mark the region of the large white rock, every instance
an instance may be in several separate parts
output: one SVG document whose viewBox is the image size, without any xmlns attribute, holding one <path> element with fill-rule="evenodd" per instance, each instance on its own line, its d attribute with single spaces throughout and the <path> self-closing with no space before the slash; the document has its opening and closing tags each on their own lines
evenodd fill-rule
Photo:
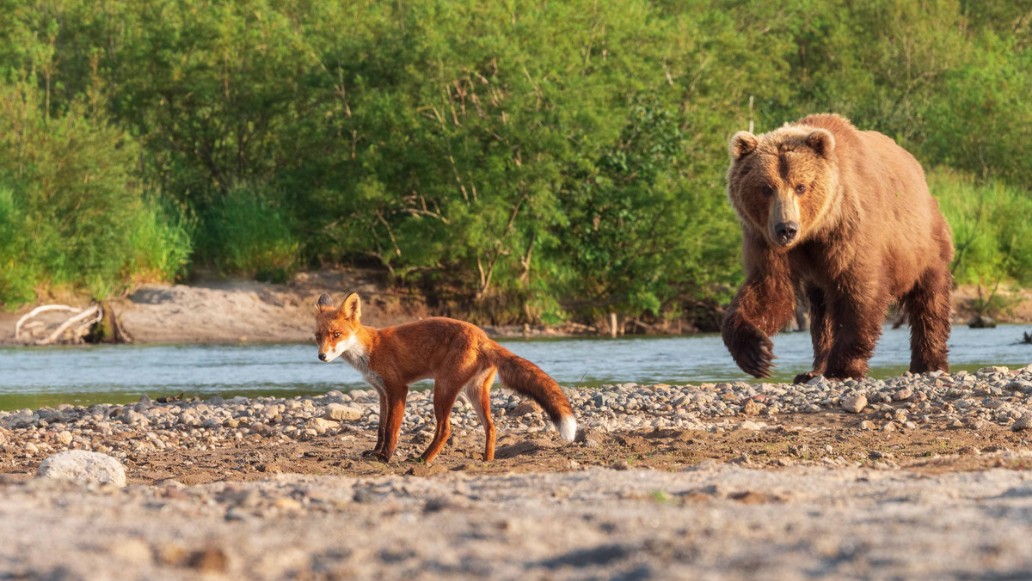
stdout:
<svg viewBox="0 0 1032 581">
<path fill-rule="evenodd" d="M 126 476 L 124 468 L 118 460 L 110 456 L 96 452 L 80 450 L 70 450 L 55 454 L 45 459 L 41 464 L 37 472 L 37 477 L 68 480 L 84 484 L 94 483 L 99 484 L 109 484 L 123 488 L 126 484 Z"/>
<path fill-rule="evenodd" d="M 356 421 L 362 419 L 364 412 L 362 408 L 355 406 L 350 406 L 337 403 L 329 403 L 326 407 L 325 419 L 337 421 Z"/>
</svg>

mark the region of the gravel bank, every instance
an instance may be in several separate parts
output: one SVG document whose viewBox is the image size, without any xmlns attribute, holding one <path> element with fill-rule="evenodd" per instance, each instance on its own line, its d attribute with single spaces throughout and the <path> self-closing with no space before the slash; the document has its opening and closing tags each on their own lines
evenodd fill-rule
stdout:
<svg viewBox="0 0 1032 581">
<path fill-rule="evenodd" d="M 896 577 L 922 579 L 986 577 L 1020 578 L 1032 568 L 1026 540 L 1032 528 L 1032 453 L 1025 434 L 1032 419 L 1031 367 L 834 383 L 818 380 L 806 385 L 726 383 L 679 386 L 629 384 L 569 392 L 582 428 L 578 442 L 564 447 L 536 407 L 498 388 L 493 395 L 502 454 L 494 463 L 477 462 L 482 431 L 470 406 L 460 402 L 454 415 L 455 438 L 432 468 L 403 460 L 420 452 L 432 430 L 432 402 L 425 391 L 409 395 L 399 460 L 387 465 L 362 460 L 358 453 L 375 439 L 376 399 L 372 391 L 305 397 L 156 402 L 0 412 L 0 577 L 62 579 L 470 578 L 563 579 Z M 44 458 L 66 449 L 94 450 L 117 458 L 127 465 L 128 486 L 80 485 L 31 477 Z M 207 474 L 203 484 L 183 483 L 192 470 Z"/>
<path fill-rule="evenodd" d="M 567 391 L 577 415 L 582 441 L 596 432 L 666 429 L 719 431 L 732 426 L 761 430 L 785 415 L 841 411 L 862 415 L 860 429 L 889 431 L 916 430 L 925 427 L 978 429 L 990 424 L 1017 429 L 1032 427 L 1032 365 L 1024 368 L 988 367 L 974 373 L 906 375 L 894 379 L 833 382 L 818 377 L 807 385 L 730 383 L 670 386 L 625 384 Z M 0 412 L 0 450 L 20 454 L 21 459 L 32 460 L 66 448 L 80 448 L 111 454 L 124 460 L 130 454 L 176 447 L 197 450 L 227 446 L 249 437 L 307 440 L 345 428 L 375 433 L 378 410 L 377 398 L 373 389 L 344 393 L 332 391 L 323 396 L 286 398 L 214 398 L 204 401 L 155 402 L 145 397 L 135 404 L 80 407 L 64 405 L 51 409 Z M 491 396 L 499 431 L 511 434 L 552 430 L 535 404 L 498 387 Z M 412 391 L 408 397 L 402 437 L 433 432 L 432 396 L 429 391 Z M 457 436 L 481 432 L 478 418 L 468 403 L 460 399 L 451 418 Z"/>
</svg>

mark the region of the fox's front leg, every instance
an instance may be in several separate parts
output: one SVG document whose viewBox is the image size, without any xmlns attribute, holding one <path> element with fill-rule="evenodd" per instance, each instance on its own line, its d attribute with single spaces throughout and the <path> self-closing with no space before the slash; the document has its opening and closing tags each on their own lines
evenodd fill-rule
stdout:
<svg viewBox="0 0 1032 581">
<path fill-rule="evenodd" d="M 390 460 L 397 446 L 404 413 L 404 408 L 407 395 L 407 386 L 403 385 L 393 389 L 389 387 L 385 389 L 386 411 L 385 417 L 381 419 L 382 445 L 376 455 L 380 459 L 385 462 Z"/>
<path fill-rule="evenodd" d="M 770 375 L 773 357 L 773 345 L 769 336 L 777 332 L 795 315 L 795 291 L 790 279 L 785 256 L 759 250 L 766 255 L 761 259 L 746 260 L 746 265 L 753 265 L 744 283 L 730 304 L 722 325 L 722 338 L 734 360 L 742 370 L 756 377 L 766 377 Z M 746 255 L 750 254 L 750 247 L 746 245 Z"/>
<path fill-rule="evenodd" d="M 379 398 L 379 406 L 377 443 L 374 449 L 363 452 L 362 456 L 377 456 L 381 454 L 385 438 L 385 432 L 387 412 L 387 401 L 383 391 L 377 390 Z"/>
</svg>

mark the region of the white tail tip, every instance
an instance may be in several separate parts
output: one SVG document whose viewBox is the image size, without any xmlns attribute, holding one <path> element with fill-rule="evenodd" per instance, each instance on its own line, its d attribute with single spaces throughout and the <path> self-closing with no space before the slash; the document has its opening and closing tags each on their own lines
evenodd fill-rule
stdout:
<svg viewBox="0 0 1032 581">
<path fill-rule="evenodd" d="M 568 442 L 572 442 L 575 440 L 577 429 L 577 423 L 574 417 L 571 415 L 562 418 L 557 426 L 562 439 Z"/>
</svg>

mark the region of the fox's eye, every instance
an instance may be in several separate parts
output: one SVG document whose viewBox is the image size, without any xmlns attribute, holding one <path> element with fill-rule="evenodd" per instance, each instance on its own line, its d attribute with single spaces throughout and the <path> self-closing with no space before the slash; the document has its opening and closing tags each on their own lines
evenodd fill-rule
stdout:
<svg viewBox="0 0 1032 581">
<path fill-rule="evenodd" d="M 333 338 L 336 339 L 337 339 L 341 337 L 341 333 L 339 332 L 334 332 L 333 334 Z"/>
<path fill-rule="evenodd" d="M 795 187 L 795 191 L 797 195 L 802 195 L 806 192 L 807 188 L 805 184 L 799 184 Z"/>
<path fill-rule="evenodd" d="M 317 333 L 319 332 L 315 333 L 315 337 L 317 341 L 321 341 L 321 333 Z"/>
<path fill-rule="evenodd" d="M 774 189 L 769 185 L 765 185 L 762 187 L 762 191 L 763 195 L 768 197 L 773 196 L 774 192 Z"/>
</svg>

